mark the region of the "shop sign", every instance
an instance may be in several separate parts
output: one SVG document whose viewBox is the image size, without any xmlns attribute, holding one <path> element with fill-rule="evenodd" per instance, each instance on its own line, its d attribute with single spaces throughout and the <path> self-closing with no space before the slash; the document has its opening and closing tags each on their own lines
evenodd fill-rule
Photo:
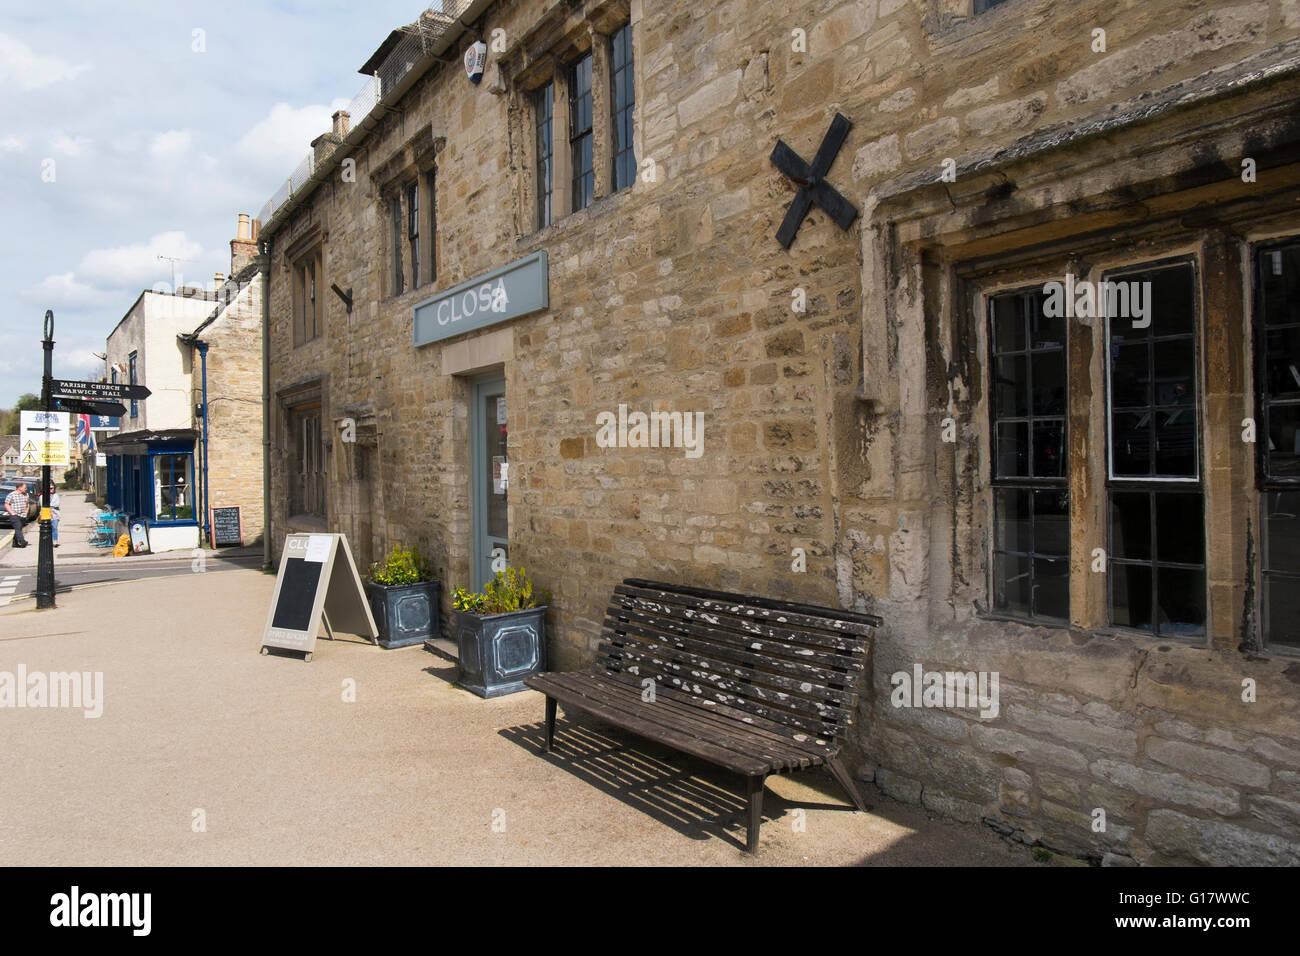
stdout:
<svg viewBox="0 0 1300 956">
<path fill-rule="evenodd" d="M 415 305 L 413 316 L 413 339 L 417 347 L 549 308 L 547 253 L 543 250 L 431 297 Z"/>
</svg>

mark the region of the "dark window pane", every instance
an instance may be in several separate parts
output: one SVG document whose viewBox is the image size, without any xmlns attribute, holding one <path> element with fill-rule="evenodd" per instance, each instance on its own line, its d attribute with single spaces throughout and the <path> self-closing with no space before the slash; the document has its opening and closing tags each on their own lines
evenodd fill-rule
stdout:
<svg viewBox="0 0 1300 956">
<path fill-rule="evenodd" d="M 1150 630 L 1151 625 L 1151 568 L 1146 565 L 1131 565 L 1112 562 L 1108 571 L 1111 588 L 1111 621 L 1113 625 Z"/>
<path fill-rule="evenodd" d="M 998 417 L 1023 417 L 1029 414 L 1029 394 L 1025 355 L 1004 356 L 994 360 L 994 414 Z"/>
<path fill-rule="evenodd" d="M 1113 558 L 1147 560 L 1151 559 L 1151 531 L 1150 494 L 1144 492 L 1113 492 L 1111 496 L 1110 553 Z"/>
<path fill-rule="evenodd" d="M 1266 357 L 1263 387 L 1272 399 L 1283 399 L 1300 398 L 1300 327 L 1270 329 L 1265 336 Z"/>
<path fill-rule="evenodd" d="M 1300 477 L 1300 405 L 1283 405 L 1271 404 L 1267 410 L 1267 444 L 1270 477 Z"/>
<path fill-rule="evenodd" d="M 1017 294 L 998 295 L 990 300 L 993 316 L 993 349 L 995 353 L 1024 350 L 1025 346 L 1025 323 L 1022 309 L 1023 297 Z"/>
<path fill-rule="evenodd" d="M 1279 571 L 1300 574 L 1300 492 L 1267 491 L 1262 494 L 1265 514 L 1266 553 L 1263 565 L 1266 571 Z"/>
<path fill-rule="evenodd" d="M 994 574 L 995 608 L 1012 614 L 1028 616 L 1031 610 L 1031 593 L 1030 558 L 1016 555 L 994 554 Z"/>
<path fill-rule="evenodd" d="M 1134 280 L 1151 281 L 1150 299 L 1151 307 L 1151 335 L 1162 336 L 1177 334 L 1193 334 L 1195 330 L 1195 304 L 1193 284 L 1193 271 L 1190 263 L 1174 267 L 1161 269 L 1126 277 Z"/>
<path fill-rule="evenodd" d="M 997 427 L 996 439 L 997 445 L 997 463 L 996 476 L 1001 477 L 1029 476 L 1029 457 L 1028 424 L 1023 422 L 1000 423 Z"/>
<path fill-rule="evenodd" d="M 1190 338 L 1160 341 L 1155 343 L 1155 388 L 1154 404 L 1163 406 L 1178 405 L 1192 405 L 1193 398 L 1195 362 L 1193 344 Z"/>
<path fill-rule="evenodd" d="M 1159 567 L 1158 572 L 1159 620 L 1158 631 L 1162 634 L 1193 635 L 1203 634 L 1205 621 L 1205 571 L 1199 570 Z"/>
<path fill-rule="evenodd" d="M 1033 548 L 1033 538 L 1030 508 L 1030 493 L 1023 489 L 997 489 L 995 493 L 995 512 L 996 518 L 995 549 L 1020 552 L 1030 552 Z"/>
<path fill-rule="evenodd" d="M 1060 421 L 1035 421 L 1033 428 L 1034 454 L 1033 471 L 1034 477 L 1065 477 L 1064 423 Z"/>
<path fill-rule="evenodd" d="M 1264 321 L 1268 325 L 1300 323 L 1300 243 L 1293 243 L 1286 247 L 1260 251 L 1260 270 Z"/>
<path fill-rule="evenodd" d="M 1194 477 L 1197 473 L 1196 450 L 1196 413 L 1194 408 L 1180 409 L 1160 409 L 1153 414 L 1156 425 L 1155 473 L 1164 476 L 1183 476 Z"/>
<path fill-rule="evenodd" d="M 1033 403 L 1033 414 L 1038 415 L 1064 415 L 1066 410 L 1066 382 L 1065 361 L 1063 349 L 1044 352 L 1034 353 L 1032 357 Z"/>
<path fill-rule="evenodd" d="M 1034 551 L 1040 555 L 1068 556 L 1070 540 L 1069 525 L 1069 498 L 1066 490 L 1034 490 L 1033 495 L 1035 539 Z"/>
<path fill-rule="evenodd" d="M 1069 564 L 1067 559 L 1052 560 L 1035 557 L 1033 564 L 1036 616 L 1065 620 L 1069 618 Z"/>
<path fill-rule="evenodd" d="M 1263 606 L 1263 623 L 1268 644 L 1295 647 L 1300 647 L 1300 578 L 1290 578 L 1266 574 L 1264 583 Z"/>
<path fill-rule="evenodd" d="M 1192 564 L 1204 564 L 1203 496 L 1199 493 L 1157 492 L 1155 496 L 1157 545 L 1156 558 L 1159 562 L 1170 562 Z"/>
<path fill-rule="evenodd" d="M 1148 476 L 1151 472 L 1151 458 L 1152 444 L 1150 423 L 1153 415 L 1146 412 L 1115 412 L 1112 417 L 1112 473 L 1117 476 Z"/>
<path fill-rule="evenodd" d="M 1113 345 L 1111 385 L 1111 399 L 1113 407 L 1120 408 L 1142 407 L 1150 404 L 1149 346 L 1145 343 Z"/>
<path fill-rule="evenodd" d="M 1031 348 L 1058 347 L 1063 348 L 1065 344 L 1065 316 L 1048 316 L 1043 313 L 1040 299 L 1032 297 L 1029 301 L 1031 342 Z"/>
</svg>

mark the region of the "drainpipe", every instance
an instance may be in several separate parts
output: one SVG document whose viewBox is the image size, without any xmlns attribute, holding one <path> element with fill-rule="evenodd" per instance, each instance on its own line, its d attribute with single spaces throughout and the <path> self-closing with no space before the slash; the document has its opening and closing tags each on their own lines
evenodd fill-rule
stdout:
<svg viewBox="0 0 1300 956">
<path fill-rule="evenodd" d="M 208 343 L 196 339 L 195 344 L 198 348 L 201 360 L 203 434 L 202 438 L 203 452 L 203 517 L 204 537 L 211 540 L 211 534 L 209 504 L 209 414 L 207 391 L 206 359 L 208 348 Z"/>
<path fill-rule="evenodd" d="M 271 267 L 270 240 L 263 240 L 259 260 L 259 270 L 262 281 L 262 341 L 263 457 L 263 569 L 272 568 L 271 535 L 271 496 L 270 479 L 271 417 L 269 355 L 270 338 L 269 334 L 270 304 L 269 276 Z"/>
</svg>

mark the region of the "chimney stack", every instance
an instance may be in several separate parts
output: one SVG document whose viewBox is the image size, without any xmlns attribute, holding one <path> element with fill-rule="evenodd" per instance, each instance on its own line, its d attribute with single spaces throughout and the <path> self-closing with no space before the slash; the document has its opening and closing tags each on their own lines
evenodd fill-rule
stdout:
<svg viewBox="0 0 1300 956">
<path fill-rule="evenodd" d="M 257 242 L 253 230 L 252 223 L 248 214 L 239 214 L 236 238 L 230 241 L 231 256 L 230 275 L 234 276 L 251 264 L 258 254 Z"/>
<path fill-rule="evenodd" d="M 350 113 L 341 110 L 335 112 L 332 117 L 333 123 L 333 133 L 339 137 L 340 141 L 348 135 L 350 131 Z"/>
</svg>

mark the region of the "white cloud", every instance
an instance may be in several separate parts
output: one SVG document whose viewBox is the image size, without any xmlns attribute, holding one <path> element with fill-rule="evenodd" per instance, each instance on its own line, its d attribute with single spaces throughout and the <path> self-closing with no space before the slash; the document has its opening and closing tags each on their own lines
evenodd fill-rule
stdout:
<svg viewBox="0 0 1300 956">
<path fill-rule="evenodd" d="M 23 296 L 47 308 L 84 306 L 105 303 L 111 294 L 78 280 L 73 272 L 48 275 L 34 286 L 24 291 Z"/>
<path fill-rule="evenodd" d="M 142 288 L 170 276 L 171 263 L 158 259 L 160 255 L 194 261 L 177 263 L 178 278 L 185 270 L 201 276 L 204 272 L 202 261 L 204 250 L 198 242 L 188 239 L 182 230 L 156 234 L 144 243 L 90 251 L 82 260 L 76 271 L 77 277 L 95 284 L 119 288 L 123 287 Z"/>
<path fill-rule="evenodd" d="M 313 105 L 294 108 L 285 103 L 277 103 L 267 116 L 252 127 L 235 144 L 232 151 L 237 157 L 274 170 L 282 169 L 284 179 L 311 150 L 310 142 L 318 136 L 332 129 L 332 115 L 335 111 L 346 108 L 350 101 L 346 99 L 336 99 L 329 106 Z M 269 184 L 268 196 L 276 184 Z"/>
<path fill-rule="evenodd" d="M 194 136 L 190 130 L 170 130 L 153 136 L 149 146 L 149 153 L 157 159 L 166 160 L 178 159 L 190 150 Z"/>
<path fill-rule="evenodd" d="M 27 137 L 14 134 L 9 134 L 0 140 L 0 151 L 7 152 L 22 152 L 26 151 L 28 144 Z"/>
<path fill-rule="evenodd" d="M 16 37 L 0 32 L 0 86 L 11 88 L 15 86 L 25 91 L 37 89 L 64 81 L 70 81 L 91 68 L 90 64 L 72 64 L 56 57 L 41 56 Z"/>
<path fill-rule="evenodd" d="M 93 141 L 88 138 L 79 136 L 73 137 L 59 130 L 51 141 L 51 148 L 53 152 L 71 156 L 80 156 Z"/>
</svg>

